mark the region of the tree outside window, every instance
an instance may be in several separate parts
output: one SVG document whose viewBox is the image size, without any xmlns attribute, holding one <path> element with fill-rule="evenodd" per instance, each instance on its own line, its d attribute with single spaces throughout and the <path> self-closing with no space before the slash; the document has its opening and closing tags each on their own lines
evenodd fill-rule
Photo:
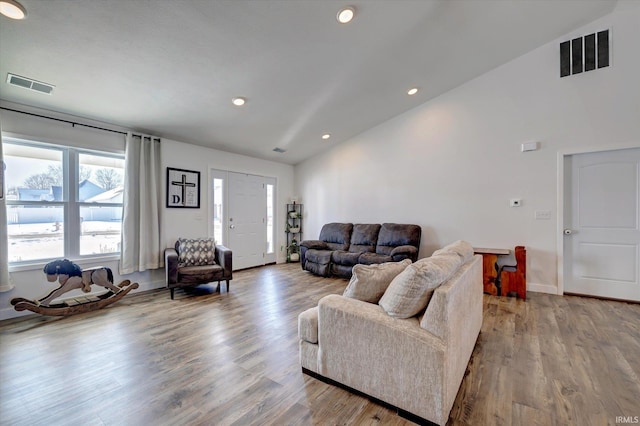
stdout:
<svg viewBox="0 0 640 426">
<path fill-rule="evenodd" d="M 120 237 L 122 218 L 122 199 L 124 176 L 124 157 L 110 154 L 42 144 L 36 142 L 5 138 L 3 144 L 6 173 L 9 250 L 9 262 L 16 264 L 64 257 L 75 258 L 118 253 L 120 249 Z"/>
</svg>

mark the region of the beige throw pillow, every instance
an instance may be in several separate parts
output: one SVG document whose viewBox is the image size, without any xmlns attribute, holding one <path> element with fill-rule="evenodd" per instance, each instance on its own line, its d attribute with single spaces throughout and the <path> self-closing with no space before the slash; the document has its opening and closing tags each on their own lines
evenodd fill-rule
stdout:
<svg viewBox="0 0 640 426">
<path fill-rule="evenodd" d="M 458 240 L 448 245 L 441 249 L 435 251 L 431 256 L 437 256 L 443 253 L 455 253 L 462 258 L 463 262 L 467 261 L 473 257 L 474 253 L 473 247 L 467 242 L 462 240 Z"/>
<path fill-rule="evenodd" d="M 434 290 L 449 278 L 459 267 L 462 263 L 462 259 L 454 253 L 445 253 L 440 256 L 422 259 L 409 266 L 401 273 L 395 277 L 380 300 L 379 305 L 391 316 L 397 318 L 409 318 L 416 315 L 426 308 L 432 296 Z"/>
<path fill-rule="evenodd" d="M 380 299 L 393 279 L 412 263 L 410 259 L 406 259 L 400 262 L 390 262 L 379 264 L 366 265 L 358 264 L 353 266 L 351 279 L 343 294 L 343 296 L 371 303 L 377 303 Z"/>
</svg>

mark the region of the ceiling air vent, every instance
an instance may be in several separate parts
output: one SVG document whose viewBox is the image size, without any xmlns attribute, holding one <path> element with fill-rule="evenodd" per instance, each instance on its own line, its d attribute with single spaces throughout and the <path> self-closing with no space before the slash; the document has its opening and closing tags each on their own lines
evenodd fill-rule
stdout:
<svg viewBox="0 0 640 426">
<path fill-rule="evenodd" d="M 284 153 L 286 150 L 283 149 L 278 147 L 276 147 L 272 150 L 275 152 L 280 153 Z"/>
<path fill-rule="evenodd" d="M 55 87 L 56 86 L 46 83 L 37 81 L 29 78 L 16 75 L 9 73 L 7 75 L 7 83 L 16 86 L 42 93 L 50 95 Z"/>
</svg>

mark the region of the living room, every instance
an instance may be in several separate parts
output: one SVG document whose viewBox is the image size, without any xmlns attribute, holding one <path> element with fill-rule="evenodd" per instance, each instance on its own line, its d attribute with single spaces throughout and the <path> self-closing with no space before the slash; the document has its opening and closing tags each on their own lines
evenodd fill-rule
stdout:
<svg viewBox="0 0 640 426">
<path fill-rule="evenodd" d="M 564 293 L 563 266 L 563 186 L 565 157 L 597 151 L 625 150 L 639 147 L 640 58 L 636 55 L 639 38 L 640 5 L 634 1 L 607 2 L 610 11 L 541 43 L 537 47 L 443 93 L 418 104 L 394 117 L 375 124 L 326 150 L 293 164 L 206 147 L 162 137 L 162 168 L 175 167 L 199 171 L 205 178 L 212 168 L 277 178 L 276 218 L 286 215 L 285 205 L 295 196 L 305 205 L 304 238 L 315 239 L 326 222 L 379 223 L 384 222 L 413 223 L 422 226 L 421 258 L 453 241 L 463 239 L 478 247 L 527 247 L 527 290 L 560 296 Z M 124 137 L 63 124 L 1 109 L 2 134 L 28 136 L 36 140 L 65 140 L 88 147 L 124 152 Z M 559 78 L 559 43 L 606 29 L 611 29 L 611 66 L 576 75 Z M 202 190 L 201 209 L 164 209 L 164 247 L 170 247 L 179 236 L 195 237 L 209 234 L 208 210 L 210 194 Z M 18 316 L 9 303 L 14 296 L 36 298 L 46 292 L 41 266 L 36 269 L 18 268 L 11 270 L 13 290 L 0 293 L 0 320 Z M 102 127 L 105 122 L 9 101 L 3 83 L 1 106 Z M 163 269 L 130 274 L 125 277 L 140 283 L 140 292 L 165 288 Z M 284 220 L 277 220 L 277 264 L 283 263 Z M 536 150 L 523 152 L 521 144 L 534 142 Z M 509 207 L 510 199 L 522 199 L 521 207 Z M 109 260 L 106 265 L 118 271 L 118 260 Z M 112 124 L 111 128 L 126 131 L 131 128 Z M 536 218 L 536 212 L 550 212 L 550 216 Z"/>
</svg>

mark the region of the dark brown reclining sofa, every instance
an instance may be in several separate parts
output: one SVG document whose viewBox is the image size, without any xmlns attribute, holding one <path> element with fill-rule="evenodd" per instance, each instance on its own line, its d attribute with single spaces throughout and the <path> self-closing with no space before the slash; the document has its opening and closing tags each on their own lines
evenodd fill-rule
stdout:
<svg viewBox="0 0 640 426">
<path fill-rule="evenodd" d="M 410 259 L 417 261 L 421 238 L 421 227 L 417 225 L 388 223 L 376 224 L 328 223 L 323 226 L 318 240 L 305 240 L 300 243 L 302 269 L 321 276 L 337 276 L 345 278 L 351 278 L 353 266 L 357 264 L 375 264 Z"/>
</svg>

